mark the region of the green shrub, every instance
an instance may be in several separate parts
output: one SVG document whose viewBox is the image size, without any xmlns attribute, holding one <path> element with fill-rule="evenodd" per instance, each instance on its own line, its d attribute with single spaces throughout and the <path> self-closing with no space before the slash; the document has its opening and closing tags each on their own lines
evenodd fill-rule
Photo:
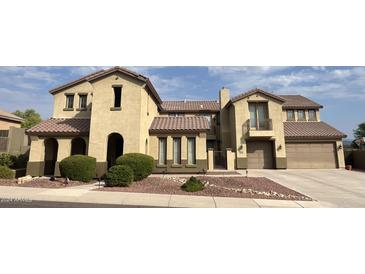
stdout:
<svg viewBox="0 0 365 274">
<path fill-rule="evenodd" d="M 182 190 L 189 192 L 195 192 L 203 190 L 205 187 L 203 183 L 201 181 L 194 177 L 190 177 L 189 180 L 184 183 L 181 187 Z"/>
<path fill-rule="evenodd" d="M 16 157 L 8 153 L 1 153 L 0 156 L 0 166 L 2 166 L 13 167 L 16 159 Z"/>
<path fill-rule="evenodd" d="M 129 166 L 125 165 L 116 165 L 112 167 L 111 167 L 107 173 L 105 177 L 105 185 L 108 187 L 120 186 L 125 187 L 129 186 L 133 181 L 134 177 L 133 171 Z"/>
<path fill-rule="evenodd" d="M 15 172 L 9 168 L 10 167 L 0 165 L 0 179 L 11 179 L 15 178 Z"/>
<path fill-rule="evenodd" d="M 121 156 L 116 160 L 116 164 L 119 165 L 126 165 L 130 167 L 133 171 L 134 176 L 134 180 L 137 181 L 141 180 L 147 177 L 152 173 L 154 165 L 154 159 L 150 156 L 144 154 L 138 153 L 129 153 Z"/>
<path fill-rule="evenodd" d="M 73 155 L 62 160 L 59 165 L 61 174 L 62 177 L 66 177 L 71 180 L 75 180 L 79 181 L 88 182 L 92 180 L 95 174 L 96 164 L 96 160 L 95 158 L 83 155 Z"/>
</svg>

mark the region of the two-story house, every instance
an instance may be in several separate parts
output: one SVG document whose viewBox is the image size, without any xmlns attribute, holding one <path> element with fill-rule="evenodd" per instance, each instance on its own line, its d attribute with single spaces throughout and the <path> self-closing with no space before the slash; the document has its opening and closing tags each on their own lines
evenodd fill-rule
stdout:
<svg viewBox="0 0 365 274">
<path fill-rule="evenodd" d="M 221 88 L 218 101 L 162 101 L 150 80 L 146 77 L 121 67 L 116 67 L 94 73 L 50 91 L 54 98 L 54 112 L 52 118 L 28 130 L 31 140 L 30 158 L 27 171 L 30 175 L 59 174 L 58 164 L 63 158 L 76 154 L 84 154 L 97 158 L 97 176 L 104 174 L 108 168 L 114 164 L 117 157 L 125 153 L 137 152 L 151 155 L 155 160 L 155 172 L 166 173 L 194 173 L 216 168 L 242 169 L 253 168 L 344 168 L 342 145 L 343 134 L 320 120 L 320 110 L 322 106 L 302 96 L 281 96 L 256 89 L 230 99 L 229 89 Z"/>
</svg>

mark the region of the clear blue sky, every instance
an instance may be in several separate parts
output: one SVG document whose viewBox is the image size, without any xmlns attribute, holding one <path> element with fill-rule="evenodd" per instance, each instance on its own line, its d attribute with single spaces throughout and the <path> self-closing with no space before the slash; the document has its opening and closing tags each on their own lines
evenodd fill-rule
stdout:
<svg viewBox="0 0 365 274">
<path fill-rule="evenodd" d="M 163 100 L 169 100 L 188 99 L 193 100 L 208 99 L 217 100 L 219 89 L 223 86 L 230 88 L 232 97 L 253 88 L 260 88 L 278 94 L 301 94 L 325 106 L 321 113 L 321 119 L 348 134 L 349 138 L 353 138 L 352 131 L 360 123 L 365 121 L 365 67 L 127 67 L 150 78 Z M 106 67 L 0 67 L 0 108 L 12 112 L 18 109 L 35 108 L 45 120 L 52 115 L 53 100 L 48 90 L 97 70 Z"/>
</svg>

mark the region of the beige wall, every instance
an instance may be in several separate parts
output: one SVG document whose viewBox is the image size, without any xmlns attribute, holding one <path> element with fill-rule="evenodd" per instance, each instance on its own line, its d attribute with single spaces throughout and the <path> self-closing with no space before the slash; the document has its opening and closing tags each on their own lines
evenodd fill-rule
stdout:
<svg viewBox="0 0 365 274">
<path fill-rule="evenodd" d="M 283 110 L 282 115 L 283 122 L 287 121 L 287 110 Z M 320 121 L 320 110 L 316 110 L 316 115 L 317 121 Z M 297 110 L 294 110 L 294 114 L 295 120 L 296 122 L 298 118 L 297 111 Z M 305 110 L 306 120 L 307 122 L 308 120 L 308 110 Z"/>
<path fill-rule="evenodd" d="M 273 130 L 274 136 L 269 140 L 273 140 L 275 144 L 275 157 L 286 158 L 284 132 L 282 117 L 283 119 L 282 103 L 264 95 L 260 94 L 254 94 L 250 96 L 238 101 L 233 103 L 234 111 L 235 123 L 233 128 L 235 129 L 235 142 L 232 146 L 236 149 L 236 158 L 247 158 L 246 141 L 248 137 L 248 121 L 250 118 L 248 103 L 251 102 L 268 102 L 268 110 L 269 118 L 272 119 Z M 278 148 L 281 144 L 281 148 L 279 151 Z"/>
<path fill-rule="evenodd" d="M 338 159 L 338 168 L 345 168 L 344 150 L 344 149 L 342 140 L 337 140 L 339 141 L 336 141 L 337 161 Z M 341 146 L 341 149 L 338 148 Z"/>
<path fill-rule="evenodd" d="M 149 154 L 156 160 L 158 160 L 159 152 L 158 144 L 158 140 L 161 136 L 167 138 L 167 160 L 173 160 L 173 137 L 181 138 L 181 158 L 182 162 L 187 159 L 187 137 L 196 137 L 196 160 L 207 160 L 206 139 L 206 133 L 201 133 L 197 135 L 190 134 L 186 134 L 182 133 L 183 134 L 176 134 L 172 135 L 166 134 L 153 135 L 149 137 L 150 143 L 150 149 Z"/>
<path fill-rule="evenodd" d="M 93 96 L 93 92 L 94 90 L 92 85 L 88 82 L 84 82 L 64 90 L 55 94 L 54 95 L 54 107 L 53 118 L 74 118 L 72 117 L 88 118 L 91 116 L 91 112 Z M 87 110 L 80 111 L 76 110 L 79 108 L 79 93 L 87 93 L 87 106 L 88 106 Z M 72 111 L 64 110 L 66 106 L 66 95 L 67 93 L 75 94 L 74 101 L 74 107 Z"/>
<path fill-rule="evenodd" d="M 123 136 L 124 142 L 123 153 L 139 152 L 144 154 L 145 150 L 145 142 L 148 136 L 148 129 L 152 120 L 157 113 L 157 107 L 155 103 L 147 94 L 143 83 L 128 76 L 118 73 L 99 79 L 92 83 L 94 91 L 93 98 L 92 116 L 90 130 L 89 155 L 95 157 L 98 162 L 105 162 L 107 157 L 107 148 L 108 136 L 112 133 L 118 133 Z M 122 92 L 121 109 L 117 111 L 110 110 L 114 103 L 114 98 L 113 85 L 122 85 Z"/>
<path fill-rule="evenodd" d="M 19 128 L 21 127 L 21 123 L 14 122 L 6 120 L 0 119 L 0 130 L 9 130 L 10 127 L 14 127 Z"/>
</svg>

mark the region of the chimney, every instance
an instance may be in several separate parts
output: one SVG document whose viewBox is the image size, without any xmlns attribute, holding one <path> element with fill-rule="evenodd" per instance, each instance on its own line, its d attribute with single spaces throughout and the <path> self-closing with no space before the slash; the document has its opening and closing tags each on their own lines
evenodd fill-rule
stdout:
<svg viewBox="0 0 365 274">
<path fill-rule="evenodd" d="M 222 87 L 219 92 L 219 96 L 220 108 L 223 109 L 227 104 L 230 100 L 230 90 L 224 87 Z"/>
</svg>

